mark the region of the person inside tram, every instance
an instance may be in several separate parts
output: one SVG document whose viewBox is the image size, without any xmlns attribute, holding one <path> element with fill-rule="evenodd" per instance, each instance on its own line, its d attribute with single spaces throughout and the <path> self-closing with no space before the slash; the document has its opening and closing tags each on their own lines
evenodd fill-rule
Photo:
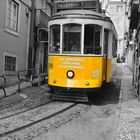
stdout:
<svg viewBox="0 0 140 140">
<path fill-rule="evenodd" d="M 79 40 L 76 40 L 76 43 L 72 46 L 71 51 L 80 51 L 80 45 Z"/>
<path fill-rule="evenodd" d="M 60 51 L 60 43 L 58 42 L 56 42 L 55 49 L 55 51 Z"/>
<path fill-rule="evenodd" d="M 101 54 L 101 47 L 99 46 L 95 46 L 95 54 Z"/>
</svg>

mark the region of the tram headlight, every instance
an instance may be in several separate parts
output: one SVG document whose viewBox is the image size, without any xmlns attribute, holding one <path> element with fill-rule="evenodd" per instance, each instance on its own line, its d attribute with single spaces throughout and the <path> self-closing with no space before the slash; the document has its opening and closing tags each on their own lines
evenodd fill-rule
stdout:
<svg viewBox="0 0 140 140">
<path fill-rule="evenodd" d="M 74 72 L 71 70 L 67 71 L 67 74 L 66 74 L 69 79 L 70 77 L 70 79 L 74 77 Z"/>
</svg>

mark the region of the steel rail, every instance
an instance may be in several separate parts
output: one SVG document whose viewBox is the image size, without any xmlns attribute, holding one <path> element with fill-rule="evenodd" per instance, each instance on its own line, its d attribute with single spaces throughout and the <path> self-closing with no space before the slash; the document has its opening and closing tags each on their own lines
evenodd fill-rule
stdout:
<svg viewBox="0 0 140 140">
<path fill-rule="evenodd" d="M 42 106 L 46 105 L 54 101 L 51 101 L 53 100 L 46 102 L 42 104 L 32 107 L 28 109 L 26 109 L 22 111 L 17 112 L 10 115 L 5 116 L 0 118 L 0 120 L 7 119 L 5 118 L 13 117 L 13 116 L 21 114 L 36 108 L 38 108 Z"/>
<path fill-rule="evenodd" d="M 6 132 L 0 134 L 0 137 L 6 137 L 4 136 L 9 135 L 22 130 L 32 126 L 33 125 L 34 125 L 43 121 L 47 120 L 60 114 L 72 108 L 77 105 L 77 103 L 73 103 L 73 104 L 65 108 L 50 115 L 36 121 L 34 121 L 31 123 L 17 128 L 12 130 L 10 130 Z"/>
</svg>

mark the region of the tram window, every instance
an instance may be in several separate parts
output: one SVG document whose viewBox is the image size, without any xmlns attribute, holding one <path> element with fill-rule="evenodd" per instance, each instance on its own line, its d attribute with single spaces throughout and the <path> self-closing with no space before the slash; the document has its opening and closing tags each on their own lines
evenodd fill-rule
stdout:
<svg viewBox="0 0 140 140">
<path fill-rule="evenodd" d="M 84 39 L 84 54 L 101 54 L 101 47 L 100 43 L 101 39 L 101 33 L 102 33 L 101 31 L 102 27 L 98 25 L 88 24 L 90 25 L 85 25 L 85 29 L 84 34 L 85 38 Z"/>
<path fill-rule="evenodd" d="M 104 32 L 104 54 L 107 54 L 108 44 L 108 30 L 105 29 Z"/>
<path fill-rule="evenodd" d="M 63 54 L 80 54 L 81 52 L 81 42 L 80 44 L 81 40 L 81 25 L 77 24 L 65 24 L 63 27 L 63 47 L 62 45 L 63 51 L 62 49 Z"/>
<path fill-rule="evenodd" d="M 113 57 L 117 57 L 117 40 L 113 34 L 112 48 L 112 55 Z"/>
<path fill-rule="evenodd" d="M 50 47 L 49 52 L 52 53 L 59 53 L 60 51 L 60 25 L 52 25 L 50 28 Z"/>
</svg>

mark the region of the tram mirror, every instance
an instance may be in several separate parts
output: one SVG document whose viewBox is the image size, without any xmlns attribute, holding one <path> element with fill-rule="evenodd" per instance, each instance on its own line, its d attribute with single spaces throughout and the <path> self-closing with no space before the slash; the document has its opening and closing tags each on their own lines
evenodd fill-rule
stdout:
<svg viewBox="0 0 140 140">
<path fill-rule="evenodd" d="M 37 31 L 37 41 L 40 42 L 48 42 L 48 32 L 47 28 L 39 28 Z"/>
</svg>

